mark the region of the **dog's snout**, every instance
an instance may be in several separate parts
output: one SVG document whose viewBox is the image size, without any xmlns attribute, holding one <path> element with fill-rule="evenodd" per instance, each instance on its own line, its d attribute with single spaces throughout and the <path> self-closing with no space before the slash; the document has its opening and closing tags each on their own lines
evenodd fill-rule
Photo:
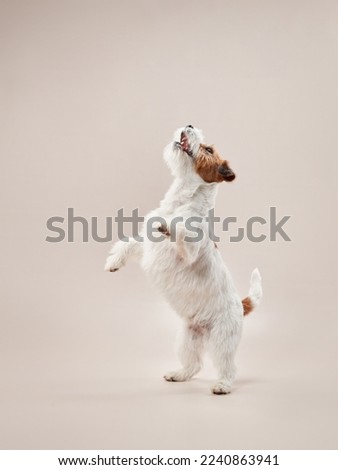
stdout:
<svg viewBox="0 0 338 470">
<path fill-rule="evenodd" d="M 185 127 L 193 129 L 194 127 L 192 125 L 188 125 Z"/>
</svg>

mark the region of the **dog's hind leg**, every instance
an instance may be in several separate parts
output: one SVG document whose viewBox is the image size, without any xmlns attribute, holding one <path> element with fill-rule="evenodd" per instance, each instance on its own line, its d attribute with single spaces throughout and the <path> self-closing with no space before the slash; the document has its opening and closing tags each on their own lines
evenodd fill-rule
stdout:
<svg viewBox="0 0 338 470">
<path fill-rule="evenodd" d="M 114 244 L 106 261 L 105 268 L 106 271 L 114 272 L 116 271 L 125 265 L 129 258 L 140 259 L 142 255 L 143 250 L 143 246 L 142 242 L 137 240 L 131 237 L 128 241 L 120 240 Z"/>
<path fill-rule="evenodd" d="M 198 373 L 202 365 L 202 355 L 204 343 L 204 334 L 202 329 L 194 328 L 188 325 L 184 325 L 179 344 L 179 357 L 183 366 L 181 369 L 167 373 L 164 377 L 167 381 L 179 382 L 188 380 Z"/>
<path fill-rule="evenodd" d="M 235 362 L 234 362 L 236 350 L 241 337 L 241 323 L 234 322 L 230 325 L 222 321 L 219 325 L 216 323 L 210 333 L 209 340 L 209 346 L 210 354 L 219 376 L 218 382 L 213 386 L 212 391 L 215 394 L 226 394 L 231 392 L 236 371 Z"/>
</svg>

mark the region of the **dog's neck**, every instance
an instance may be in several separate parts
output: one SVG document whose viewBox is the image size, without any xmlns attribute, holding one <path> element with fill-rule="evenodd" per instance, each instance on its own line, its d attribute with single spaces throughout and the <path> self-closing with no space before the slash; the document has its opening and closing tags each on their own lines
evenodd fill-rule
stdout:
<svg viewBox="0 0 338 470">
<path fill-rule="evenodd" d="M 188 185 L 185 179 L 175 178 L 175 179 L 170 187 L 160 205 L 161 209 L 168 215 L 172 215 L 178 211 L 185 212 L 202 217 L 206 217 L 210 209 L 214 208 L 216 195 L 217 195 L 217 183 L 207 183 L 195 182 Z"/>
</svg>

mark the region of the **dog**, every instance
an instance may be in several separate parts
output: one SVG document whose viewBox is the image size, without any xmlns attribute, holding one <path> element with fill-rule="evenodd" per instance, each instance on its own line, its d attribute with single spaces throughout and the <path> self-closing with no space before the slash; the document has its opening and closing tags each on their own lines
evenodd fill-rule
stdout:
<svg viewBox="0 0 338 470">
<path fill-rule="evenodd" d="M 159 207 L 147 215 L 140 237 L 119 241 L 112 247 L 104 269 L 113 273 L 123 267 L 130 258 L 138 259 L 152 281 L 164 295 L 171 306 L 183 320 L 179 344 L 179 355 L 182 367 L 177 370 L 166 373 L 163 378 L 170 382 L 180 382 L 189 380 L 201 370 L 203 349 L 207 347 L 218 373 L 218 380 L 212 388 L 214 394 L 228 394 L 232 389 L 235 376 L 235 353 L 241 337 L 243 318 L 258 305 L 262 297 L 262 286 L 260 273 L 257 268 L 252 272 L 249 293 L 242 302 L 236 291 L 233 281 L 216 245 L 210 238 L 206 216 L 214 206 L 219 183 L 233 181 L 236 177 L 227 160 L 222 159 L 214 145 L 205 145 L 202 131 L 189 125 L 175 131 L 173 142 L 169 143 L 164 150 L 164 158 L 173 176 L 174 180 Z M 152 222 L 152 237 L 145 233 Z M 158 235 L 159 239 L 154 239 L 154 234 Z"/>
</svg>

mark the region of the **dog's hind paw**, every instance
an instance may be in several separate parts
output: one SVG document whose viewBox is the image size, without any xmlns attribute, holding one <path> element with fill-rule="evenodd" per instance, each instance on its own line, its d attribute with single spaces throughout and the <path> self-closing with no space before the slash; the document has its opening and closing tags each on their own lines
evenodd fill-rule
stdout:
<svg viewBox="0 0 338 470">
<path fill-rule="evenodd" d="M 192 376 L 192 375 L 193 374 L 189 373 L 183 369 L 181 369 L 181 370 L 169 372 L 168 373 L 164 375 L 164 379 L 169 382 L 181 382 L 189 380 Z"/>
<path fill-rule="evenodd" d="M 224 381 L 221 381 L 219 382 L 213 386 L 212 391 L 213 394 L 220 395 L 228 394 L 230 393 L 232 389 L 232 385 L 228 382 Z"/>
</svg>

